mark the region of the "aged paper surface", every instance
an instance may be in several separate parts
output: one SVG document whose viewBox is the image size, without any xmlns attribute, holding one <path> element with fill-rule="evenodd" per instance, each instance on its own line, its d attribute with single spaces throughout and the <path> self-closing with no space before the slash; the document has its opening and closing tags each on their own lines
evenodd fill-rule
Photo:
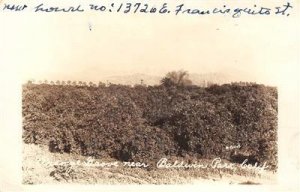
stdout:
<svg viewBox="0 0 300 192">
<path fill-rule="evenodd" d="M 299 1 L 221 1 L 217 0 L 161 1 L 108 1 L 74 1 L 22 0 L 16 1 L 0 0 L 0 45 L 1 111 L 0 121 L 1 133 L 0 190 L 5 191 L 104 190 L 149 190 L 207 190 L 299 191 L 299 5 Z"/>
</svg>

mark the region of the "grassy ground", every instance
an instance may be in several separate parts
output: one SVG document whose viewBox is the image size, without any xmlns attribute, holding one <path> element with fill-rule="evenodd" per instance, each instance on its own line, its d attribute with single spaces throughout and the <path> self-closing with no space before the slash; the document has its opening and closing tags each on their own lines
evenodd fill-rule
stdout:
<svg viewBox="0 0 300 192">
<path fill-rule="evenodd" d="M 39 146 L 31 144 L 23 144 L 23 184 L 42 184 L 65 183 L 94 184 L 179 184 L 192 183 L 215 182 L 234 184 L 272 184 L 276 183 L 276 173 L 269 171 L 264 171 L 260 173 L 251 170 L 239 169 L 235 170 L 219 169 L 166 169 L 147 170 L 142 168 L 137 168 L 119 167 L 109 168 L 91 167 L 79 165 L 66 165 L 54 166 L 53 163 L 57 161 L 62 162 L 66 162 L 70 161 L 74 162 L 78 160 L 82 161 L 87 161 L 88 157 L 76 155 L 53 153 L 49 153 L 47 146 Z M 116 160 L 105 158 L 98 161 L 113 162 Z M 201 162 L 210 161 L 208 160 L 198 160 Z"/>
</svg>

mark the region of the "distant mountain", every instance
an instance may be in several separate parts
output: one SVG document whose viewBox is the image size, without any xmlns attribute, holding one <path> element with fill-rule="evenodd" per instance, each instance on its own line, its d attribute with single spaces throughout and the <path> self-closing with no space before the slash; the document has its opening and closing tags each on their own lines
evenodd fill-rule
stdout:
<svg viewBox="0 0 300 192">
<path fill-rule="evenodd" d="M 132 85 L 141 84 L 141 82 L 142 80 L 144 84 L 151 85 L 155 85 L 159 84 L 160 80 L 163 77 L 157 76 L 148 75 L 144 74 L 139 74 L 138 72 L 138 74 L 119 76 L 111 76 L 104 79 L 102 81 L 105 83 L 121 84 L 126 85 Z"/>
<path fill-rule="evenodd" d="M 222 73 L 211 73 L 197 74 L 193 73 L 195 74 L 190 74 L 189 77 L 193 84 L 203 86 L 203 85 L 212 84 L 220 84 L 229 83 L 233 81 L 232 77 L 229 76 Z"/>
<path fill-rule="evenodd" d="M 162 79 L 162 76 L 158 76 L 142 74 L 138 73 L 138 74 L 119 76 L 112 76 L 105 78 L 101 80 L 105 83 L 121 84 L 126 85 L 132 85 L 141 84 L 141 81 L 142 82 L 147 85 L 155 85 L 159 84 L 161 79 Z M 189 75 L 190 80 L 196 85 L 203 86 L 213 83 L 214 84 L 222 84 L 232 82 L 233 80 L 230 76 L 220 73 L 207 73 L 199 74 L 193 73 Z"/>
</svg>

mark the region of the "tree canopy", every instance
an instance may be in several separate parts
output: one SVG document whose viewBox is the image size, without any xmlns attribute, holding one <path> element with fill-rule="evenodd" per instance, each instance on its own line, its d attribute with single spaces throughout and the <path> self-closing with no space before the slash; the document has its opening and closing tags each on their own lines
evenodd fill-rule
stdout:
<svg viewBox="0 0 300 192">
<path fill-rule="evenodd" d="M 165 77 L 161 79 L 161 84 L 165 86 L 185 86 L 192 85 L 192 81 L 189 78 L 189 74 L 188 72 L 183 70 L 178 70 L 180 71 L 172 71 L 167 73 Z"/>
</svg>

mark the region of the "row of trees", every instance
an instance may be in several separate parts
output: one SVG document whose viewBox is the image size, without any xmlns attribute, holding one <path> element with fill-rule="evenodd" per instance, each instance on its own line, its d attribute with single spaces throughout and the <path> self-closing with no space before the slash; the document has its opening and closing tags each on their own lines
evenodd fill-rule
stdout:
<svg viewBox="0 0 300 192">
<path fill-rule="evenodd" d="M 189 77 L 189 73 L 188 72 L 183 70 L 178 70 L 180 71 L 173 71 L 168 73 L 161 79 L 160 84 L 166 87 L 173 87 L 171 86 L 179 87 L 190 86 L 195 85 Z M 66 85 L 70 86 L 101 87 L 107 86 L 114 85 L 113 83 L 109 82 L 104 83 L 100 81 L 97 84 L 93 82 L 77 81 L 70 81 L 72 80 L 64 81 L 59 81 L 61 80 L 54 81 L 50 81 L 46 80 L 42 81 L 29 80 L 26 85 L 38 84 L 55 85 L 59 85 L 66 86 Z M 215 83 L 208 81 L 202 80 L 204 81 L 200 83 L 195 86 L 205 87 L 209 87 L 215 85 Z M 247 86 L 256 84 L 257 83 L 247 82 L 232 82 L 231 85 L 236 85 Z M 143 79 L 141 79 L 139 84 L 133 85 L 136 86 L 147 86 L 147 84 L 145 84 Z"/>
<path fill-rule="evenodd" d="M 167 73 L 165 77 L 163 78 L 162 79 L 160 83 L 163 85 L 168 86 L 185 86 L 192 85 L 192 81 L 189 79 L 189 75 L 187 71 L 179 70 L 181 71 L 174 71 Z M 30 80 L 26 83 L 29 84 L 40 84 L 59 85 L 66 85 L 79 86 L 102 87 L 106 85 L 106 84 L 100 81 L 96 84 L 93 82 L 78 81 L 70 81 L 72 80 L 65 81 L 61 81 L 59 80 L 55 81 L 51 81 L 45 80 L 43 81 L 41 80 L 37 82 L 34 80 Z M 145 85 L 143 79 L 140 80 L 140 85 Z M 108 82 L 107 81 L 107 85 L 109 85 L 112 83 Z"/>
<path fill-rule="evenodd" d="M 268 161 L 272 166 L 277 166 L 277 89 L 260 85 L 216 85 L 205 88 L 190 85 L 185 74 L 170 74 L 165 77 L 160 86 L 134 87 L 116 85 L 94 89 L 88 89 L 78 86 L 46 86 L 40 85 L 24 86 L 23 91 L 23 138 L 26 143 L 49 145 L 50 151 L 74 153 L 92 156 L 100 156 L 107 155 L 123 161 L 134 161 L 155 162 L 156 158 L 167 156 L 191 156 L 201 158 L 210 158 L 219 157 L 234 160 L 231 151 L 226 150 L 226 146 L 241 144 L 239 151 L 252 157 L 259 162 Z"/>
<path fill-rule="evenodd" d="M 64 81 L 59 81 L 61 80 L 54 81 L 50 81 L 46 80 L 42 81 L 41 80 L 36 82 L 35 80 L 29 80 L 28 82 L 27 80 L 27 85 L 36 84 L 40 84 L 57 85 L 64 85 L 81 86 L 86 86 L 95 87 L 99 86 L 97 87 L 105 86 L 106 84 L 100 81 L 96 85 L 95 83 L 90 81 L 90 82 L 86 83 L 88 82 L 82 81 L 70 81 L 72 80 Z"/>
</svg>

